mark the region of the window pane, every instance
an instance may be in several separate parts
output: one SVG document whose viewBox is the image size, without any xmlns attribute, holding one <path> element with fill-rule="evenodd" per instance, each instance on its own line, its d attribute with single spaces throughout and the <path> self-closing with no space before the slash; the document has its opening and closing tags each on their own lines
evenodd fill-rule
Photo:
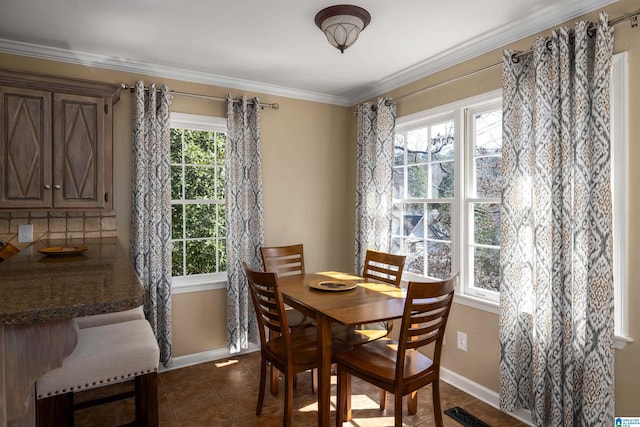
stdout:
<svg viewBox="0 0 640 427">
<path fill-rule="evenodd" d="M 489 112 L 474 115 L 475 139 L 475 156 L 480 156 L 501 154 L 502 132 L 502 110 L 497 110 Z"/>
<path fill-rule="evenodd" d="M 403 249 L 403 239 L 398 237 L 394 237 L 391 241 L 391 253 L 398 254 L 404 254 L 405 252 Z"/>
<path fill-rule="evenodd" d="M 226 237 L 227 228 L 226 221 L 226 205 L 220 204 L 216 205 L 217 217 L 216 221 L 217 221 L 216 228 L 217 226 L 217 237 Z"/>
<path fill-rule="evenodd" d="M 424 241 L 420 239 L 405 239 L 404 244 L 407 257 L 405 264 L 405 269 L 410 272 L 423 275 L 424 273 Z"/>
<path fill-rule="evenodd" d="M 215 184 L 215 172 L 212 167 L 200 166 L 185 166 L 185 200 L 212 200 L 216 199 Z"/>
<path fill-rule="evenodd" d="M 404 142 L 404 134 L 396 134 L 394 140 L 394 165 L 404 165 L 404 153 L 405 149 Z"/>
<path fill-rule="evenodd" d="M 475 203 L 473 211 L 474 217 L 474 242 L 478 244 L 497 246 L 500 246 L 500 204 Z"/>
<path fill-rule="evenodd" d="M 451 246 L 449 243 L 435 242 L 428 242 L 428 271 L 427 275 L 433 277 L 442 279 L 450 276 L 451 272 Z"/>
<path fill-rule="evenodd" d="M 171 239 L 183 239 L 183 205 L 171 205 L 172 215 L 172 234 Z"/>
<path fill-rule="evenodd" d="M 403 224 L 402 217 L 402 204 L 392 204 L 392 218 L 391 223 L 392 235 L 399 235 L 401 232 L 401 224 Z"/>
<path fill-rule="evenodd" d="M 421 128 L 423 129 L 412 130 L 407 133 L 407 164 L 423 163 L 428 161 L 428 128 Z"/>
<path fill-rule="evenodd" d="M 182 200 L 182 166 L 171 166 L 171 200 Z"/>
<path fill-rule="evenodd" d="M 217 163 L 223 165 L 225 161 L 226 151 L 226 134 L 222 133 L 215 133 L 216 143 L 216 159 Z"/>
<path fill-rule="evenodd" d="M 433 175 L 432 180 L 433 184 L 432 193 L 432 198 L 450 198 L 454 196 L 454 162 L 443 162 L 441 163 L 436 163 L 432 164 L 432 171 Z"/>
<path fill-rule="evenodd" d="M 497 198 L 501 197 L 501 157 L 487 157 L 483 158 L 478 158 L 475 160 L 476 186 L 476 197 L 490 197 Z"/>
<path fill-rule="evenodd" d="M 222 239 L 218 241 L 217 247 L 218 261 L 218 272 L 226 271 L 227 269 L 227 259 L 226 240 Z"/>
<path fill-rule="evenodd" d="M 433 161 L 440 160 L 453 160 L 455 155 L 454 150 L 454 121 L 449 121 L 444 123 L 432 126 L 431 129 L 431 141 L 432 159 Z"/>
<path fill-rule="evenodd" d="M 397 199 L 404 198 L 404 167 L 394 167 L 393 172 L 393 198 Z"/>
<path fill-rule="evenodd" d="M 217 250 L 215 240 L 206 240 L 202 241 L 186 241 L 187 253 L 187 261 L 186 259 L 187 268 L 186 275 L 196 274 L 200 274 L 213 272 L 217 272 L 216 267 L 216 254 Z"/>
<path fill-rule="evenodd" d="M 478 288 L 495 291 L 499 292 L 500 272 L 500 267 L 499 263 L 500 253 L 499 249 L 474 247 L 474 286 Z"/>
<path fill-rule="evenodd" d="M 424 209 L 424 205 L 421 203 L 409 203 L 404 205 L 403 226 L 403 235 L 420 238 L 420 239 L 424 237 L 424 227 L 423 223 Z"/>
<path fill-rule="evenodd" d="M 188 238 L 193 238 L 212 237 L 216 235 L 216 205 L 202 204 L 194 204 L 192 205 L 186 205 L 186 234 Z"/>
<path fill-rule="evenodd" d="M 173 243 L 172 254 L 172 276 L 180 276 L 184 275 L 183 262 L 183 252 L 182 241 L 178 241 Z"/>
<path fill-rule="evenodd" d="M 169 161 L 173 164 L 182 163 L 182 129 L 170 129 L 170 154 L 171 160 Z"/>
<path fill-rule="evenodd" d="M 452 221 L 451 212 L 451 203 L 439 203 L 437 204 L 428 204 L 428 228 L 427 237 L 431 239 L 444 240 L 450 240 L 451 238 Z"/>
<path fill-rule="evenodd" d="M 202 165 L 211 164 L 215 164 L 215 133 L 213 132 L 192 130 L 184 129 L 184 136 L 185 164 L 197 164 Z"/>
<path fill-rule="evenodd" d="M 215 195 L 215 199 L 220 200 L 225 200 L 226 193 L 225 188 L 225 174 L 224 167 L 220 167 L 216 169 L 216 182 Z"/>
<path fill-rule="evenodd" d="M 428 176 L 429 166 L 427 165 L 408 166 L 408 198 L 424 198 L 428 197 Z"/>
</svg>

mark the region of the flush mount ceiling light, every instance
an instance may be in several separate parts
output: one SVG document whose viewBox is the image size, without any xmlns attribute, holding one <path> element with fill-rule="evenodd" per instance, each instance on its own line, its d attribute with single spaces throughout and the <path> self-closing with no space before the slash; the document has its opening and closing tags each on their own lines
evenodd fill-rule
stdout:
<svg viewBox="0 0 640 427">
<path fill-rule="evenodd" d="M 360 33 L 369 23 L 371 19 L 370 13 L 360 7 L 352 5 L 336 5 L 324 9 L 317 13 L 315 17 L 315 23 L 325 34 L 330 44 L 340 50 L 342 53 L 356 41 Z"/>
</svg>

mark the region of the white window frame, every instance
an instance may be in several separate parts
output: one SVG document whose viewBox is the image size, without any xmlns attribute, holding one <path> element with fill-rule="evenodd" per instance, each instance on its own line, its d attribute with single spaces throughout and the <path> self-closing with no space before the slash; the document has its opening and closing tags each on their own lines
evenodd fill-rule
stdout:
<svg viewBox="0 0 640 427">
<path fill-rule="evenodd" d="M 620 350 L 628 342 L 632 342 L 633 338 L 628 335 L 628 247 L 626 239 L 628 232 L 628 182 L 629 178 L 628 153 L 629 140 L 628 129 L 629 118 L 628 103 L 629 84 L 628 71 L 628 53 L 622 52 L 613 56 L 611 78 L 611 166 L 613 217 L 613 254 L 615 341 L 615 347 Z M 457 201 L 467 188 L 471 188 L 469 182 L 464 182 L 473 178 L 469 168 L 473 167 L 468 161 L 465 165 L 465 156 L 471 156 L 470 146 L 460 150 L 465 130 L 465 110 L 471 110 L 502 98 L 500 89 L 432 109 L 397 118 L 396 129 L 403 129 L 448 114 L 454 114 L 456 118 L 455 140 L 456 160 L 456 185 L 455 192 Z M 458 268 L 466 260 L 472 262 L 468 255 L 469 230 L 472 228 L 466 223 L 468 215 L 468 200 L 465 194 L 463 201 L 454 203 L 454 223 L 452 234 L 454 239 L 453 248 L 452 271 L 460 270 L 458 287 L 453 301 L 461 304 L 497 314 L 499 313 L 499 297 L 494 299 L 468 292 L 466 286 L 474 277 L 468 277 L 469 268 Z M 402 281 L 419 280 L 425 278 L 416 274 L 404 273 Z M 466 167 L 463 178 L 459 173 L 460 169 L 459 165 Z"/>
<path fill-rule="evenodd" d="M 452 117 L 455 123 L 455 138 L 454 142 L 455 158 L 455 193 L 452 212 L 452 254 L 451 267 L 452 271 L 459 271 L 459 278 L 454 301 L 462 304 L 498 314 L 498 301 L 484 298 L 479 295 L 469 294 L 464 291 L 470 287 L 465 285 L 469 280 L 473 280 L 473 274 L 469 275 L 466 268 L 460 268 L 467 254 L 465 246 L 468 241 L 466 222 L 467 215 L 462 207 L 466 205 L 465 180 L 468 173 L 463 170 L 467 154 L 466 149 L 460 149 L 465 142 L 465 115 L 467 110 L 478 108 L 485 105 L 494 105 L 501 102 L 501 90 L 495 90 L 490 92 L 461 100 L 431 109 L 398 118 L 396 122 L 396 131 L 400 132 Z M 424 279 L 424 276 L 413 273 L 403 272 L 403 282 Z"/>
<path fill-rule="evenodd" d="M 613 55 L 610 81 L 611 87 L 610 107 L 611 115 L 611 169 L 613 220 L 613 261 L 615 348 L 622 349 L 626 343 L 634 341 L 628 334 L 628 247 L 627 243 L 629 214 L 627 201 L 629 176 L 628 155 L 629 138 L 628 131 L 629 116 L 628 103 L 629 84 L 628 77 L 628 55 L 626 51 Z"/>
<path fill-rule="evenodd" d="M 464 272 L 470 272 L 470 276 L 461 281 L 464 295 L 485 300 L 496 305 L 499 301 L 499 292 L 479 288 L 474 285 L 474 278 L 472 273 L 475 267 L 472 255 L 472 248 L 474 241 L 473 204 L 478 203 L 493 203 L 502 204 L 502 198 L 480 198 L 475 195 L 473 189 L 475 188 L 474 175 L 474 136 L 473 117 L 477 114 L 502 109 L 502 97 L 468 106 L 464 110 L 465 146 L 463 164 L 464 169 L 463 218 L 463 242 L 461 246 L 461 255 L 465 263 Z"/>
<path fill-rule="evenodd" d="M 172 277 L 172 294 L 178 294 L 217 289 L 226 289 L 227 285 L 227 272 L 218 272 L 212 273 Z M 226 119 L 217 117 L 172 112 L 170 115 L 170 127 L 195 130 L 222 132 L 227 133 L 227 126 Z"/>
</svg>

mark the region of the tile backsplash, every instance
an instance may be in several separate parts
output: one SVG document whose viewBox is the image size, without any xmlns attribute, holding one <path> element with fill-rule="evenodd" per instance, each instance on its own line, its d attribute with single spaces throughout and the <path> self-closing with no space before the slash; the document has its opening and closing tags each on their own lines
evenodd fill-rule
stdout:
<svg viewBox="0 0 640 427">
<path fill-rule="evenodd" d="M 108 237 L 116 237 L 116 216 L 115 211 L 52 211 L 48 212 L 36 211 L 12 211 L 8 212 L 0 212 L 0 234 L 18 234 L 18 224 L 33 224 L 34 232 L 35 241 L 47 232 L 50 239 L 91 238 Z"/>
</svg>

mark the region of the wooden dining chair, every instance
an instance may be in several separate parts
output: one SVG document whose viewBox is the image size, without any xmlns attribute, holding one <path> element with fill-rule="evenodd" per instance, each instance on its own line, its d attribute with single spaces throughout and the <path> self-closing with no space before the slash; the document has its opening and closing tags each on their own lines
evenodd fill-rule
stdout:
<svg viewBox="0 0 640 427">
<path fill-rule="evenodd" d="M 383 283 L 400 288 L 402 274 L 406 258 L 406 256 L 402 255 L 393 254 L 372 250 L 367 250 L 362 275 L 365 280 L 370 281 Z M 353 326 L 346 326 L 334 323 L 332 326 L 332 333 L 335 338 L 340 340 L 351 346 L 356 346 L 392 335 L 393 321 L 390 320 L 382 322 Z M 379 400 L 381 410 L 386 409 L 386 392 L 381 389 Z"/>
<path fill-rule="evenodd" d="M 385 283 L 400 288 L 401 279 L 406 257 L 407 256 L 393 254 L 371 250 L 367 250 L 363 268 L 362 277 L 367 281 Z M 352 346 L 364 344 L 364 343 L 385 337 L 391 336 L 393 321 L 377 322 L 379 323 L 345 327 L 338 324 L 334 324 L 332 331 L 335 337 L 343 341 Z"/>
<path fill-rule="evenodd" d="M 441 352 L 446 324 L 453 298 L 455 285 L 457 278 L 457 274 L 445 280 L 436 282 L 409 282 L 398 341 L 387 338 L 376 340 L 339 353 L 335 356 L 338 378 L 336 425 L 341 427 L 344 419 L 351 420 L 351 375 L 356 376 L 386 391 L 394 394 L 394 405 L 395 427 L 402 427 L 402 400 L 405 395 L 411 395 L 408 404 L 416 411 L 417 391 L 428 384 L 432 385 L 433 404 L 436 426 L 441 427 L 443 423 L 440 401 L 439 385 Z M 418 352 L 419 348 L 435 342 L 432 359 Z"/>
<path fill-rule="evenodd" d="M 288 315 L 278 283 L 278 276 L 272 272 L 260 272 L 249 269 L 246 263 L 242 263 L 247 278 L 253 303 L 258 321 L 261 346 L 260 388 L 256 411 L 256 415 L 261 415 L 264 400 L 267 362 L 284 374 L 285 388 L 283 426 L 290 426 L 292 418 L 293 378 L 297 373 L 320 367 L 320 356 L 317 345 L 317 332 L 314 326 L 290 329 L 288 322 Z"/>
<path fill-rule="evenodd" d="M 264 271 L 276 273 L 280 277 L 299 275 L 304 275 L 305 273 L 303 244 L 273 247 L 261 247 L 261 255 L 264 268 Z M 304 314 L 286 305 L 285 306 L 289 328 L 294 328 L 312 326 L 314 321 Z M 270 392 L 274 395 L 278 393 L 279 384 L 277 371 L 271 368 Z M 312 375 L 312 391 L 317 392 L 317 372 Z M 297 384 L 294 378 L 294 387 Z"/>
</svg>

